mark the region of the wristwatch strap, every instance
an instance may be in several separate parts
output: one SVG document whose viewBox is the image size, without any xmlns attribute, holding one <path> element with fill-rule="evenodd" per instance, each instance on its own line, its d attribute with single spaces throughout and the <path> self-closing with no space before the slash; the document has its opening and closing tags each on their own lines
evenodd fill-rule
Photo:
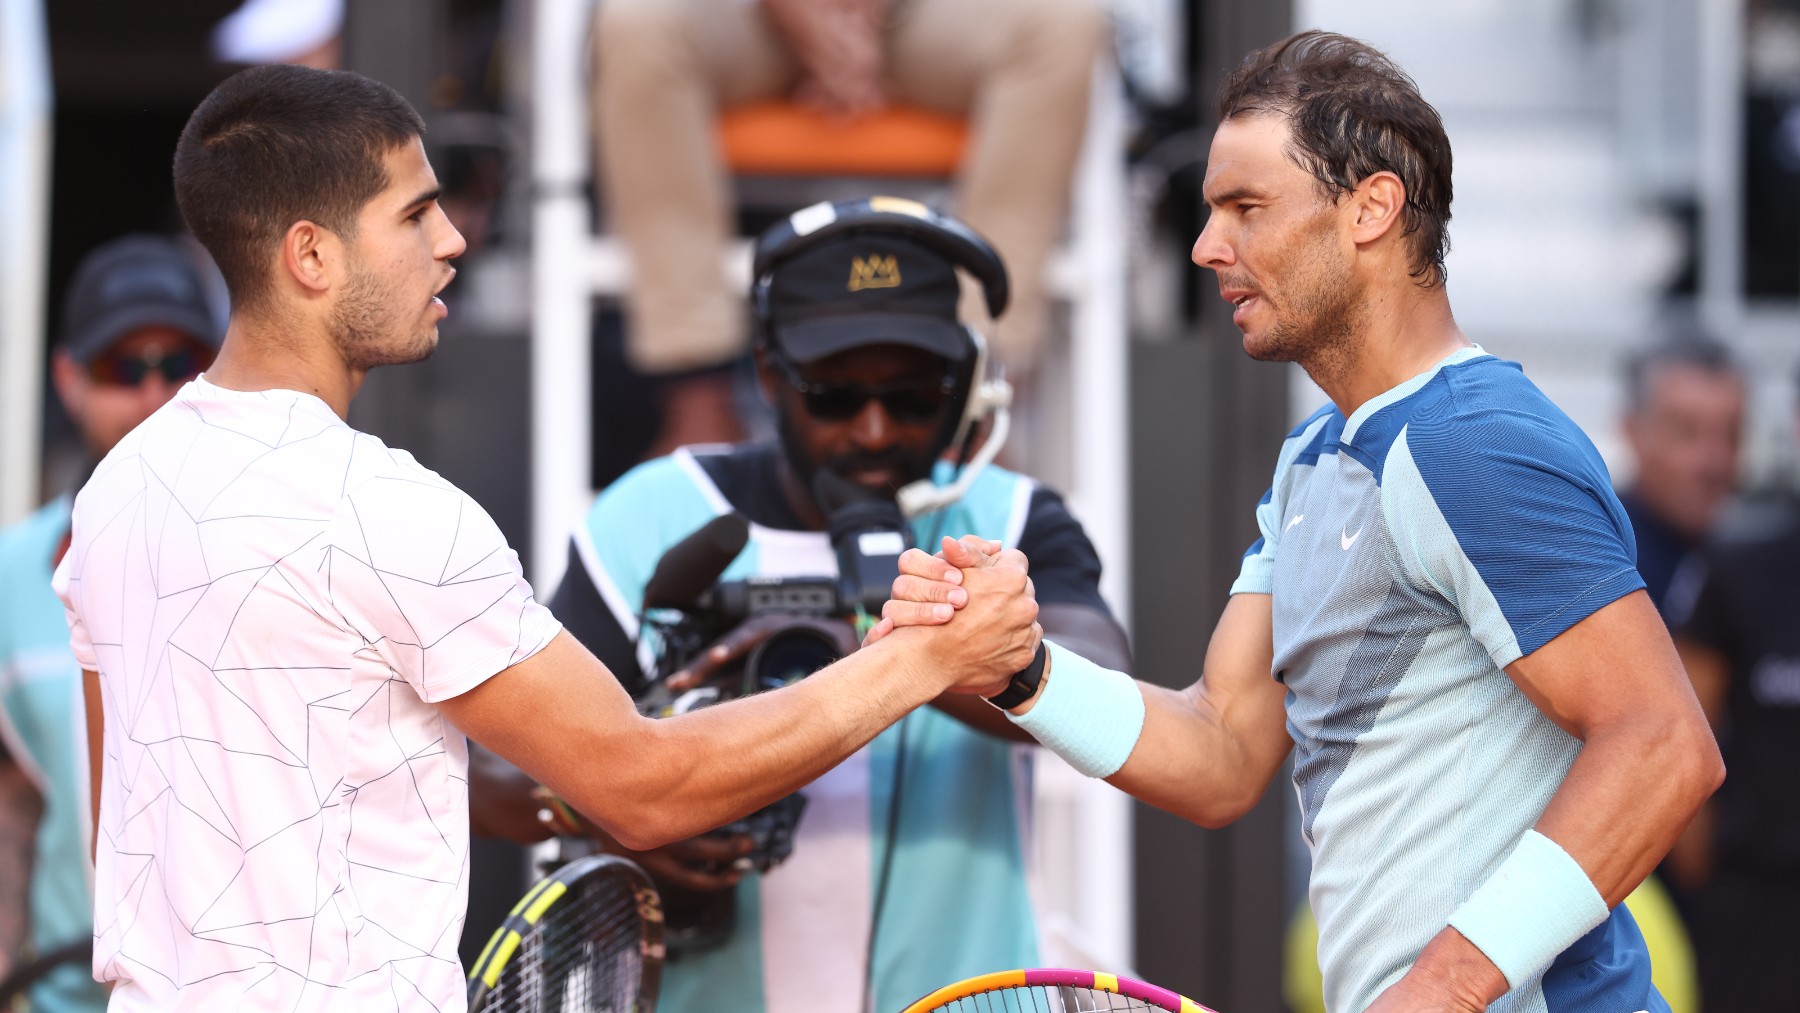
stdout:
<svg viewBox="0 0 1800 1013">
<path fill-rule="evenodd" d="M 1001 693 L 987 698 L 990 703 L 1003 710 L 1008 710 L 1023 703 L 1037 691 L 1047 663 L 1047 648 L 1041 640 L 1032 661 L 1023 669 L 1013 675 L 1006 688 Z"/>
</svg>

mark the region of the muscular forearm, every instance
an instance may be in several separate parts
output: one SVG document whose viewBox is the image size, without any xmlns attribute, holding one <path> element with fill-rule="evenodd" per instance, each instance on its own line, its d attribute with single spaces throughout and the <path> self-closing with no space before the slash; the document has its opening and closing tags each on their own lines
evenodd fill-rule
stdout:
<svg viewBox="0 0 1800 1013">
<path fill-rule="evenodd" d="M 1535 829 L 1572 857 L 1609 908 L 1621 902 L 1655 866 L 1715 784 L 1711 735 L 1697 742 L 1691 720 L 1659 720 L 1647 714 L 1623 723 L 1590 730 L 1582 751 Z M 1483 950 L 1453 927 L 1445 927 L 1425 948 L 1404 980 L 1371 1009 L 1414 1009 L 1413 999 L 1426 996 L 1444 1005 L 1431 1008 L 1482 1010 L 1508 990 L 1508 979 Z"/>
<path fill-rule="evenodd" d="M 900 717 L 935 697 L 947 681 L 932 671 L 919 650 L 926 630 L 871 646 L 790 687 L 663 720 L 639 717 L 614 682 L 607 697 L 614 707 L 565 708 L 537 717 L 538 725 L 513 732 L 495 728 L 485 742 L 567 800 L 629 848 L 641 851 L 712 829 L 802 787 L 860 748 Z M 552 645 L 548 650 L 581 650 L 578 645 Z M 594 663 L 597 679 L 612 680 Z"/>
<path fill-rule="evenodd" d="M 1181 691 L 1139 683 L 1146 705 L 1145 729 L 1129 760 L 1108 782 L 1142 800 L 1205 827 L 1215 828 L 1229 824 L 1248 812 L 1263 795 L 1290 747 L 1283 730 L 1277 743 L 1267 734 L 1270 718 L 1264 700 L 1219 702 L 1209 698 L 1203 682 Z"/>
<path fill-rule="evenodd" d="M 1396 989 L 1426 982 L 1462 981 L 1491 998 L 1543 971 L 1556 955 L 1606 917 L 1657 863 L 1724 775 L 1716 744 L 1647 595 L 1638 590 L 1608 604 L 1506 669 L 1508 675 L 1544 716 L 1584 743 L 1533 830 L 1525 833 L 1491 879 L 1478 886 Z M 1447 978 L 1438 960 L 1456 956 L 1459 975 Z M 1467 957 L 1477 949 L 1492 967 Z"/>
<path fill-rule="evenodd" d="M 628 847 L 642 851 L 711 829 L 804 787 L 866 745 L 889 725 L 937 696 L 943 681 L 922 670 L 908 638 L 860 651 L 785 689 L 671 718 L 639 722 L 642 760 L 604 797 L 566 796 Z M 658 811 L 654 820 L 643 820 L 643 811 Z"/>
<path fill-rule="evenodd" d="M 1203 679 L 1186 689 L 1176 690 L 1139 683 L 1147 707 L 1143 732 L 1129 760 L 1108 782 L 1151 804 L 1204 826 L 1218 827 L 1241 817 L 1261 798 L 1292 746 L 1286 731 L 1283 687 L 1271 675 L 1270 599 L 1265 595 L 1237 595 L 1231 599 L 1207 648 Z"/>
<path fill-rule="evenodd" d="M 1508 674 L 1544 716 L 1584 742 L 1581 750 L 1535 828 L 1575 859 L 1609 907 L 1622 901 L 1657 864 L 1723 778 L 1723 766 L 1714 737 L 1655 608 L 1645 593 L 1639 590 L 1607 605 L 1506 670 Z"/>
<path fill-rule="evenodd" d="M 1618 726 L 1594 730 L 1536 828 L 1557 843 L 1581 865 L 1609 907 L 1620 903 L 1655 868 L 1720 781 L 1724 772 L 1710 732 L 1698 718 L 1660 718 L 1650 713 Z"/>
</svg>

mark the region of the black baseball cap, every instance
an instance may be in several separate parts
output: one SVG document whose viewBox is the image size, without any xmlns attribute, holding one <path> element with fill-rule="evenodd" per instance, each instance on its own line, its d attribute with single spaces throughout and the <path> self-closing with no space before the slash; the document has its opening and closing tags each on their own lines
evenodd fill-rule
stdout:
<svg viewBox="0 0 1800 1013">
<path fill-rule="evenodd" d="M 215 349 L 221 344 L 223 335 L 208 303 L 200 274 L 192 254 L 175 240 L 160 235 L 134 234 L 111 241 L 90 252 L 77 267 L 64 302 L 61 345 L 77 362 L 88 363 L 122 338 L 140 328 L 163 325 L 182 332 Z"/>
<path fill-rule="evenodd" d="M 972 347 L 957 314 L 960 287 L 954 263 L 926 247 L 903 237 L 853 232 L 781 261 L 770 273 L 767 310 L 777 348 L 792 361 L 804 365 L 852 348 L 880 344 L 895 344 L 918 348 L 954 362 L 965 359 Z"/>
</svg>

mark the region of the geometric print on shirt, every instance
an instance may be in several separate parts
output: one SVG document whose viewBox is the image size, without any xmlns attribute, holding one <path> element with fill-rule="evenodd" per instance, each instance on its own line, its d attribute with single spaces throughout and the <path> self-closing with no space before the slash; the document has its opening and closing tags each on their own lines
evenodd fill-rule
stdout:
<svg viewBox="0 0 1800 1013">
<path fill-rule="evenodd" d="M 200 380 L 191 383 L 109 454 L 76 500 L 72 547 L 56 575 L 78 661 L 101 674 L 105 733 L 96 894 L 95 971 L 117 983 L 113 1001 L 121 1009 L 461 1009 L 464 988 L 456 951 L 465 908 L 468 865 L 466 741 L 433 707 L 540 650 L 561 628 L 533 596 L 498 528 L 474 501 L 403 453 L 348 427 L 318 398 L 292 391 L 234 392 Z"/>
</svg>

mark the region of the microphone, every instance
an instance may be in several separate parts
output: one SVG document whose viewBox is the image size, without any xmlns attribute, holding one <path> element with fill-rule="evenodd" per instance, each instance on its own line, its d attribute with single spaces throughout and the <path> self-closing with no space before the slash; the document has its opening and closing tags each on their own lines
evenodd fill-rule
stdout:
<svg viewBox="0 0 1800 1013">
<path fill-rule="evenodd" d="M 749 541 L 749 522 L 741 513 L 719 515 L 681 540 L 662 555 L 645 587 L 644 604 L 646 608 L 689 608 L 699 603 Z"/>
<path fill-rule="evenodd" d="M 898 574 L 898 557 L 909 546 L 908 527 L 899 505 L 831 472 L 822 470 L 815 478 L 813 486 L 816 501 L 828 514 L 828 532 L 839 565 L 839 594 L 844 608 L 860 607 L 877 616 L 890 595 L 894 579 Z"/>
</svg>

